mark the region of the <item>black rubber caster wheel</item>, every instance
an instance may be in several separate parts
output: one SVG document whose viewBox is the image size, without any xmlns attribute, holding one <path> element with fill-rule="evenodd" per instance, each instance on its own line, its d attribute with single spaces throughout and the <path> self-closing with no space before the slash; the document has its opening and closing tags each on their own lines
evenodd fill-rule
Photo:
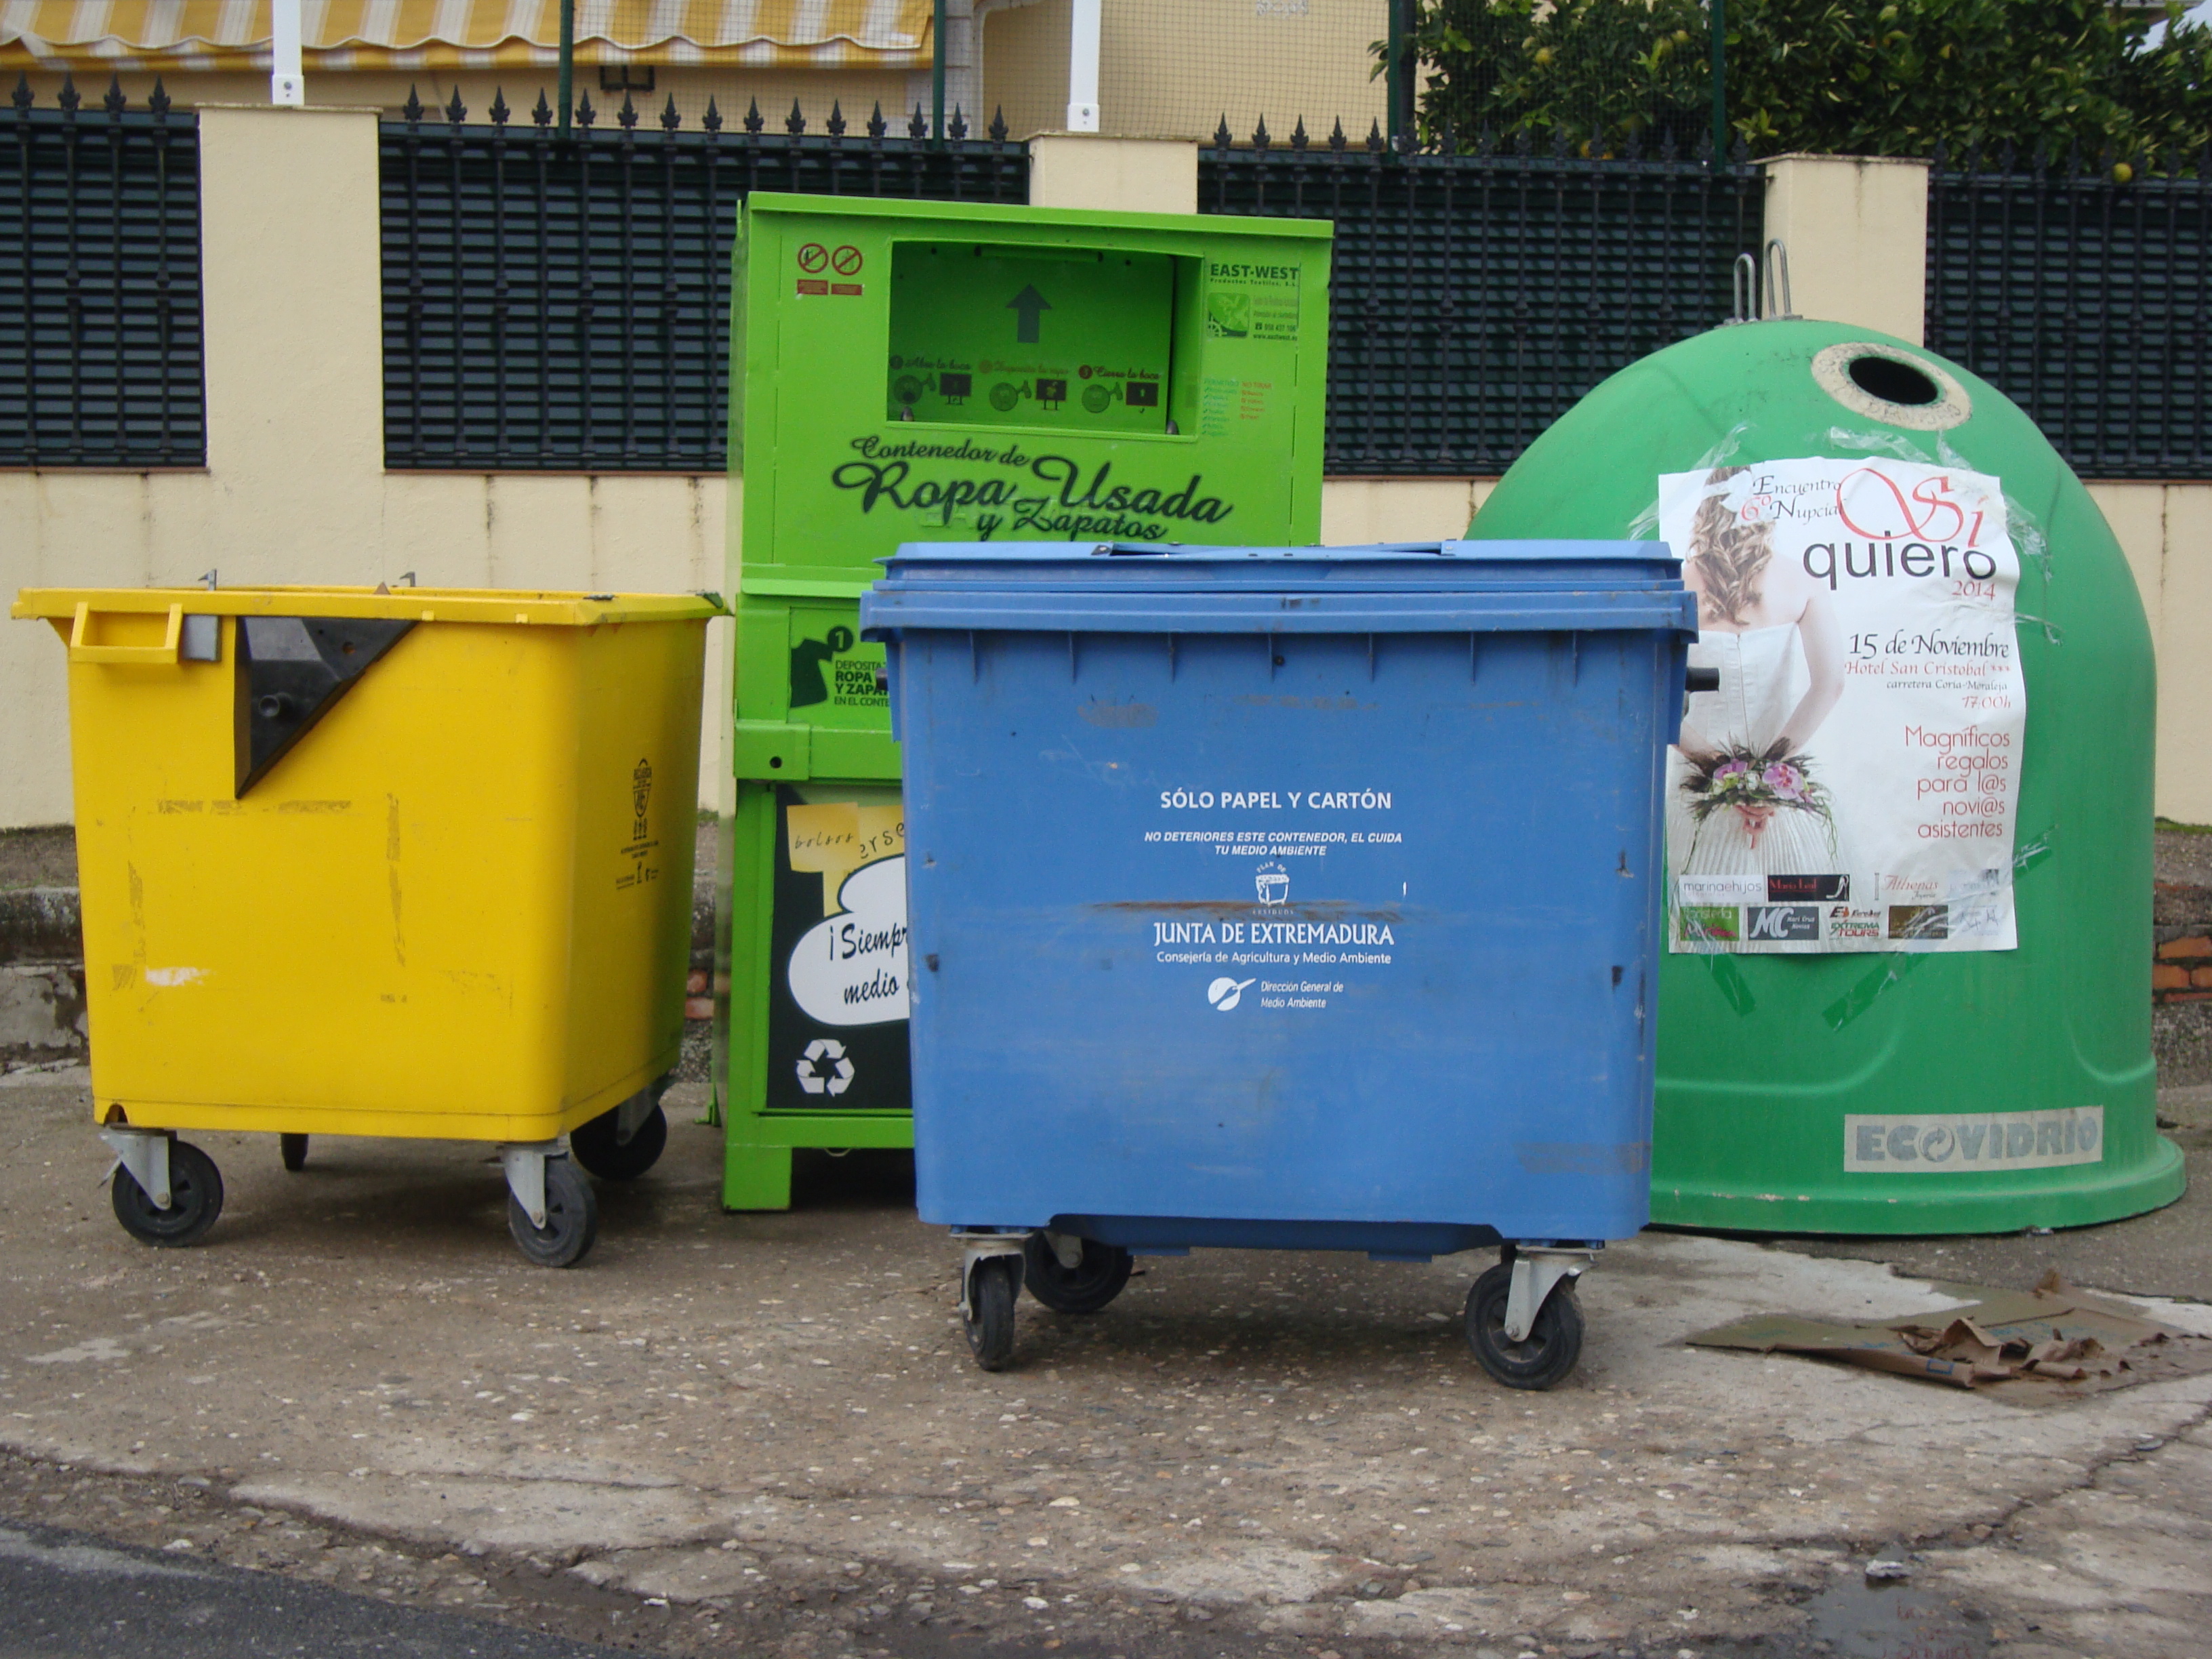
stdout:
<svg viewBox="0 0 2212 1659">
<path fill-rule="evenodd" d="M 1104 1310 L 1124 1288 L 1132 1274 L 1133 1258 L 1127 1249 L 1083 1239 L 1080 1262 L 1073 1271 L 1064 1267 L 1042 1234 L 1032 1234 L 1025 1243 L 1024 1282 L 1030 1295 L 1046 1308 L 1067 1315 L 1089 1315 Z"/>
<path fill-rule="evenodd" d="M 111 1202 L 117 1219 L 128 1233 L 143 1243 L 159 1247 L 185 1247 L 197 1243 L 212 1226 L 223 1209 L 224 1188 L 216 1164 L 207 1154 L 188 1143 L 173 1139 L 169 1147 L 171 1206 L 160 1209 L 125 1168 L 118 1167 L 111 1180 Z"/>
<path fill-rule="evenodd" d="M 544 1166 L 546 1225 L 537 1226 L 510 1190 L 508 1207 L 509 1231 L 522 1254 L 535 1265 L 550 1267 L 573 1267 L 590 1250 L 595 1240 L 598 1220 L 596 1193 L 570 1158 L 549 1157 Z"/>
<path fill-rule="evenodd" d="M 611 1110 L 585 1123 L 570 1133 L 571 1155 L 591 1174 L 605 1180 L 627 1182 L 641 1176 L 658 1161 L 665 1147 L 669 1130 L 663 1111 L 657 1103 L 626 1144 L 617 1142 L 618 1110 Z"/>
<path fill-rule="evenodd" d="M 280 1146 L 283 1164 L 286 1170 L 296 1173 L 304 1169 L 307 1161 L 309 1139 L 305 1133 L 288 1133 L 280 1134 Z"/>
<path fill-rule="evenodd" d="M 1011 1363 L 1013 1347 L 1015 1304 L 1022 1276 L 1022 1259 L 1015 1256 L 993 1256 L 977 1262 L 971 1272 L 965 1328 L 969 1346 L 980 1368 L 991 1373 L 1004 1370 Z"/>
<path fill-rule="evenodd" d="M 1510 1389 L 1547 1390 L 1565 1378 L 1577 1364 L 1583 1342 L 1583 1322 L 1569 1282 L 1558 1284 L 1540 1310 L 1526 1340 L 1515 1343 L 1505 1335 L 1505 1319 L 1510 1290 L 1511 1267 L 1502 1263 L 1480 1275 L 1468 1297 L 1465 1318 L 1468 1340 L 1480 1364 L 1494 1379 Z"/>
</svg>

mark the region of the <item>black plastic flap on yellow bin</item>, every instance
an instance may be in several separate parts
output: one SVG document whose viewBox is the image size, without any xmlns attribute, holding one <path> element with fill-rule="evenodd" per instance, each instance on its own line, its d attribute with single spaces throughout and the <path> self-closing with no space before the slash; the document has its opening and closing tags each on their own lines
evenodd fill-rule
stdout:
<svg viewBox="0 0 2212 1659">
<path fill-rule="evenodd" d="M 324 716 L 366 672 L 416 624 L 411 618 L 254 617 L 240 617 L 235 724 L 236 796 L 241 798 Z"/>
</svg>

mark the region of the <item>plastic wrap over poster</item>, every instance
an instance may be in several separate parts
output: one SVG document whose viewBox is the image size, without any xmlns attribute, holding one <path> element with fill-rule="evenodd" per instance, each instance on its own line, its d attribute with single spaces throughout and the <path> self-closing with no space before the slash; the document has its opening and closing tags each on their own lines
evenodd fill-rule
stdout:
<svg viewBox="0 0 2212 1659">
<path fill-rule="evenodd" d="M 1718 671 L 1719 690 L 1691 695 L 1678 746 L 1669 751 L 1667 823 L 1673 951 L 1765 953 L 2011 949 L 2015 944 L 2011 870 L 2026 703 L 2014 624 L 2018 565 L 1998 478 L 1955 468 L 1864 457 L 1797 459 L 1661 477 L 1658 524 L 1699 599 L 1701 631 L 1690 663 Z"/>
</svg>

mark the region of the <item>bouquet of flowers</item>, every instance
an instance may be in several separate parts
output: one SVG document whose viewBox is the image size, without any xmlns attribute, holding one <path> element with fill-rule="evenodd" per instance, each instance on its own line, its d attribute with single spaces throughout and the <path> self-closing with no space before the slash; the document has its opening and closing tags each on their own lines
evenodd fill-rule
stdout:
<svg viewBox="0 0 2212 1659">
<path fill-rule="evenodd" d="M 1689 811 L 1698 825 L 1723 809 L 1733 809 L 1741 820 L 1751 848 L 1755 850 L 1764 832 L 1778 812 L 1790 811 L 1814 813 L 1832 836 L 1833 823 L 1827 791 L 1810 775 L 1811 758 L 1805 754 L 1786 755 L 1781 744 L 1763 753 L 1734 746 L 1700 757 L 1687 757 L 1691 771 L 1680 786 L 1690 798 Z"/>
</svg>

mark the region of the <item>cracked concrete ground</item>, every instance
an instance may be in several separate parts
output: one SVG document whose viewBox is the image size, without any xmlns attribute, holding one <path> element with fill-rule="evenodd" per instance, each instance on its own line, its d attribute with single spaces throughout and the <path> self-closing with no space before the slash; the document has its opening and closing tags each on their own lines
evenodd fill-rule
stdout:
<svg viewBox="0 0 2212 1659">
<path fill-rule="evenodd" d="M 505 1237 L 503 1188 L 485 1147 L 318 1139 L 303 1174 L 285 1175 L 271 1137 L 194 1136 L 222 1165 L 229 1203 L 202 1248 L 149 1252 L 112 1220 L 80 1072 L 7 1079 L 0 1101 L 0 1510 L 581 1636 L 670 1650 L 922 1656 L 974 1650 L 1088 1655 L 1662 1654 L 1938 1651 L 2021 1658 L 2202 1655 L 2212 1622 L 2212 1371 L 2191 1370 L 2103 1394 L 2037 1382 L 1971 1393 L 1798 1358 L 1685 1349 L 1684 1334 L 1746 1313 L 1780 1310 L 1860 1319 L 1936 1309 L 1956 1300 L 1878 1261 L 1813 1256 L 1747 1242 L 1655 1233 L 1609 1250 L 1581 1291 L 1589 1334 L 1581 1371 L 1549 1395 L 1509 1394 L 1483 1376 L 1458 1329 L 1474 1257 L 1419 1267 L 1325 1255 L 1218 1252 L 1150 1263 L 1112 1310 L 1083 1321 L 1023 1305 L 1016 1371 L 988 1376 L 971 1366 L 954 1310 L 956 1254 L 915 1219 L 892 1159 L 818 1166 L 809 1202 L 787 1216 L 723 1217 L 714 1206 L 717 1137 L 676 1109 L 663 1164 L 633 1188 L 603 1188 L 600 1244 L 585 1267 L 562 1274 L 528 1267 Z M 2177 1285 L 2152 1316 L 2212 1337 L 2204 1285 Z M 1864 1560 L 1893 1540 L 1917 1553 L 1903 1589 L 1869 1589 Z M 2017 1284 L 2033 1283 L 2045 1239 L 2016 1243 Z"/>
</svg>

